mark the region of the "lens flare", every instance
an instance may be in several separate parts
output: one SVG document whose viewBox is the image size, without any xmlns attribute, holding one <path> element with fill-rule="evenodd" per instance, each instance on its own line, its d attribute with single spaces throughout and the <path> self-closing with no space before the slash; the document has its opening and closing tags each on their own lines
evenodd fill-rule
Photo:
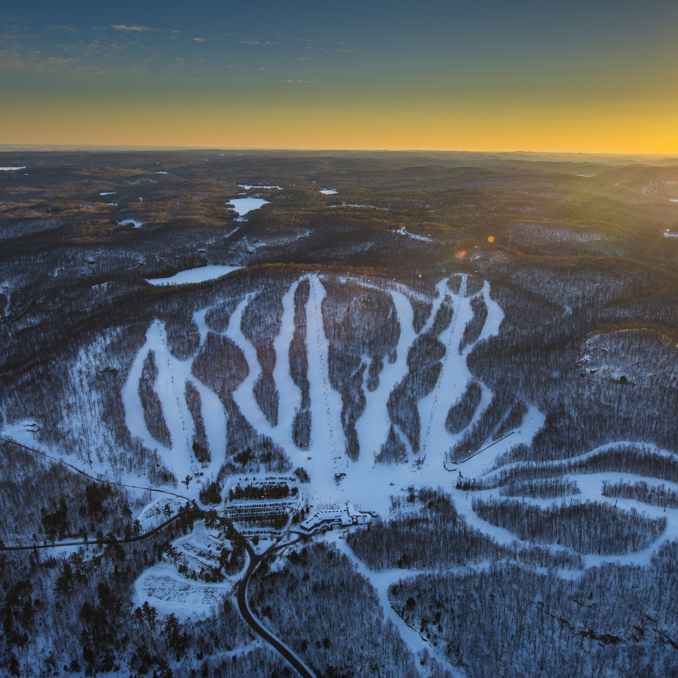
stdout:
<svg viewBox="0 0 678 678">
<path fill-rule="evenodd" d="M 495 237 L 493 236 L 489 236 L 487 240 L 488 240 L 489 243 L 491 243 L 495 242 Z"/>
<path fill-rule="evenodd" d="M 456 253 L 456 258 L 460 259 L 465 258 L 467 254 L 466 250 L 461 250 Z"/>
</svg>

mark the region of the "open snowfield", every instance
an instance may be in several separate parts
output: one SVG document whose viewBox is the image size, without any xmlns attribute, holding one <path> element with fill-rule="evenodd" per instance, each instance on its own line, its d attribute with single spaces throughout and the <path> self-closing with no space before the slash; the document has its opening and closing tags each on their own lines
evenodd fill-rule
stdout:
<svg viewBox="0 0 678 678">
<path fill-rule="evenodd" d="M 148 283 L 158 286 L 173 285 L 180 285 L 200 283 L 218 279 L 241 267 L 236 266 L 218 265 L 210 265 L 202 267 L 181 271 L 173 276 L 164 278 L 146 279 Z"/>
<path fill-rule="evenodd" d="M 307 305 L 307 342 L 312 421 L 310 447 L 302 451 L 295 447 L 292 437 L 292 422 L 301 399 L 300 391 L 289 376 L 289 347 L 294 331 L 293 297 L 298 281 L 284 295 L 281 331 L 274 341 L 277 359 L 273 377 L 281 398 L 278 426 L 271 426 L 254 398 L 254 386 L 261 373 L 255 349 L 243 334 L 240 325 L 246 307 L 255 300 L 251 295 L 243 299 L 232 314 L 224 334 L 242 350 L 248 365 L 248 375 L 232 395 L 241 412 L 254 428 L 284 449 L 294 465 L 306 468 L 312 479 L 307 491 L 311 506 L 344 504 L 348 500 L 361 509 L 388 516 L 391 495 L 408 486 L 443 486 L 455 493 L 456 474 L 449 474 L 443 467 L 448 450 L 464 434 L 451 435 L 446 431 L 445 420 L 449 409 L 460 397 L 470 376 L 465 359 L 474 344 L 467 346 L 461 354 L 457 350 L 466 325 L 472 316 L 471 299 L 466 297 L 464 285 L 457 295 L 448 288 L 446 279 L 440 282 L 428 321 L 418 335 L 413 328 L 413 310 L 406 289 L 390 290 L 401 326 L 396 359 L 393 363 L 385 362 L 376 391 L 363 390 L 367 401 L 365 412 L 356 425 L 361 451 L 358 461 L 349 460 L 340 416 L 342 407 L 340 395 L 330 385 L 328 369 L 329 344 L 323 327 L 321 305 L 326 293 L 320 276 L 309 276 L 311 291 Z M 182 478 L 196 467 L 190 447 L 194 428 L 183 397 L 183 385 L 188 378 L 199 384 L 191 375 L 190 360 L 179 362 L 168 353 L 163 326 L 157 322 L 149 328 L 146 344 L 134 362 L 124 394 L 128 426 L 150 449 L 158 449 L 177 477 Z M 410 463 L 389 466 L 375 463 L 375 458 L 387 438 L 391 423 L 386 406 L 390 393 L 408 375 L 407 353 L 417 337 L 430 329 L 437 310 L 443 302 L 451 303 L 454 311 L 452 322 L 440 337 L 447 350 L 436 389 L 419 403 L 422 426 L 422 450 Z M 172 437 L 172 450 L 168 449 L 152 438 L 145 425 L 138 393 L 138 385 L 144 358 L 151 349 L 156 352 L 156 362 L 160 371 L 156 386 Z M 480 454 L 467 464 L 479 472 L 492 464 L 495 458 L 517 442 L 529 442 L 543 422 L 543 417 L 533 407 L 520 433 L 492 447 L 488 455 Z M 224 410 L 217 398 L 203 385 L 209 395 L 203 398 L 203 408 L 209 402 L 214 403 L 211 415 L 203 414 L 208 427 L 215 416 L 220 423 L 214 427 L 210 448 L 224 450 Z M 501 309 L 491 298 L 488 284 L 477 294 L 485 300 L 489 313 L 479 341 L 497 332 L 503 317 Z M 204 312 L 195 315 L 203 343 L 209 329 L 204 322 Z M 474 422 L 491 400 L 491 393 L 486 389 Z M 347 476 L 338 484 L 335 479 L 336 472 Z M 218 470 L 214 456 L 211 471 Z"/>
<path fill-rule="evenodd" d="M 260 198 L 245 197 L 243 198 L 237 198 L 231 199 L 227 205 L 227 209 L 235 210 L 239 216 L 244 216 L 250 212 L 260 208 L 264 205 L 271 202 Z"/>
</svg>

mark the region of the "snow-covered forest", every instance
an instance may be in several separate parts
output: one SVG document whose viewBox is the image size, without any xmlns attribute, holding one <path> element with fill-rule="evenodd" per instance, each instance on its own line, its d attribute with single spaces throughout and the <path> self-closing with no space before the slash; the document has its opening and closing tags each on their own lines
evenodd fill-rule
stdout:
<svg viewBox="0 0 678 678">
<path fill-rule="evenodd" d="M 677 672 L 673 566 L 678 535 L 678 290 L 673 243 L 635 255 L 623 245 L 627 226 L 651 212 L 660 227 L 678 207 L 658 207 L 633 183 L 618 200 L 628 221 L 614 225 L 598 217 L 591 198 L 561 166 L 466 167 L 452 155 L 436 177 L 404 157 L 378 161 L 249 158 L 239 170 L 215 157 L 208 177 L 199 157 L 188 154 L 94 156 L 76 170 L 90 177 L 84 189 L 65 164 L 58 175 L 83 202 L 116 191 L 116 205 L 76 214 L 75 197 L 59 203 L 59 220 L 38 215 L 58 208 L 38 165 L 31 189 L 1 176 L 8 200 L 0 212 L 0 236 L 7 246 L 0 258 L 0 489 L 1 663 L 7 675 L 270 676 L 661 676 Z M 593 187 L 598 199 L 630 169 L 606 167 Z M 586 216 L 597 237 L 560 236 Z M 557 223 L 524 225 L 526 207 Z M 560 193 L 544 197 L 543 187 L 557 182 Z M 152 159 L 153 179 L 146 182 L 143 167 Z"/>
</svg>

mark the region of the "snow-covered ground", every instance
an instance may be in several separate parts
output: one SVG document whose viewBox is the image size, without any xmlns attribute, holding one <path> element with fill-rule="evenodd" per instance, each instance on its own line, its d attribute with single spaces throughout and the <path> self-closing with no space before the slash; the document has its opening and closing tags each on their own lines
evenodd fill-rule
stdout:
<svg viewBox="0 0 678 678">
<path fill-rule="evenodd" d="M 246 190 L 255 189 L 259 189 L 282 190 L 282 186 L 268 185 L 256 185 L 238 184 L 238 186 Z"/>
<path fill-rule="evenodd" d="M 148 449 L 157 450 L 165 466 L 181 481 L 187 476 L 194 476 L 201 469 L 207 478 L 215 476 L 225 459 L 226 435 L 226 413 L 218 396 L 191 374 L 192 360 L 181 361 L 172 356 L 167 345 L 167 337 L 164 324 L 157 320 L 148 328 L 145 344 L 135 358 L 122 394 L 126 424 L 131 434 L 139 438 Z M 144 362 L 150 350 L 154 351 L 158 374 L 154 386 L 161 403 L 166 424 L 170 434 L 171 446 L 167 447 L 155 440 L 147 428 L 139 392 L 139 386 Z M 195 431 L 195 426 L 187 404 L 185 394 L 187 381 L 192 383 L 201 396 L 202 414 L 212 461 L 201 466 L 195 458 L 192 448 Z M 197 497 L 200 487 L 197 483 L 190 483 L 186 495 Z"/>
<path fill-rule="evenodd" d="M 368 580 L 376 592 L 385 617 L 391 620 L 398 631 L 403 641 L 416 658 L 429 653 L 437 657 L 437 651 L 418 631 L 407 624 L 396 612 L 390 604 L 388 593 L 390 587 L 406 578 L 410 578 L 433 572 L 394 569 L 375 572 L 369 569 L 355 554 L 338 532 L 331 532 L 324 536 L 325 541 L 332 544 L 355 564 L 357 572 Z M 466 674 L 454 668 L 445 666 L 454 678 L 466 678 Z M 428 675 L 420 663 L 415 662 L 415 666 L 422 678 Z M 448 664 L 443 656 L 443 663 Z"/>
<path fill-rule="evenodd" d="M 337 194 L 337 190 L 335 189 L 322 189 L 319 191 L 321 194 L 328 195 L 332 195 Z"/>
<path fill-rule="evenodd" d="M 235 210 L 239 216 L 243 216 L 254 210 L 261 208 L 264 205 L 271 202 L 260 198 L 245 197 L 243 198 L 235 198 L 230 200 L 226 208 Z"/>
<path fill-rule="evenodd" d="M 206 583 L 202 581 L 194 581 L 179 574 L 176 567 L 172 563 L 162 562 L 156 564 L 144 571 L 135 583 L 134 605 L 141 606 L 146 601 L 156 609 L 159 614 L 166 615 L 173 613 L 181 618 L 205 618 L 209 616 L 213 607 L 229 594 L 234 584 L 230 579 L 220 583 Z"/>
<path fill-rule="evenodd" d="M 220 278 L 235 270 L 242 268 L 237 266 L 217 265 L 206 266 L 182 271 L 170 277 L 151 279 L 145 279 L 149 283 L 157 286 L 174 285 L 180 285 L 200 283 Z"/>
<path fill-rule="evenodd" d="M 447 412 L 462 396 L 472 376 L 465 361 L 477 343 L 499 333 L 504 315 L 487 282 L 473 297 L 468 296 L 465 276 L 457 293 L 451 290 L 446 279 L 436 286 L 429 317 L 420 332 L 415 332 L 413 301 L 422 297 L 402 284 L 368 278 L 350 280 L 390 295 L 400 328 L 394 362 L 384 361 L 376 391 L 362 387 L 366 402 L 364 413 L 355 423 L 361 453 L 355 462 L 348 457 L 342 423 L 342 396 L 331 387 L 329 375 L 329 343 L 323 323 L 322 303 L 327 293 L 321 275 L 311 274 L 292 283 L 282 298 L 281 328 L 272 342 L 276 356 L 273 378 L 279 394 L 278 425 L 271 425 L 257 403 L 253 388 L 262 371 L 255 348 L 242 331 L 242 318 L 249 304 L 257 304 L 256 294 L 247 295 L 234 310 L 223 333 L 238 346 L 247 361 L 248 375 L 232 395 L 236 406 L 255 430 L 283 448 L 294 467 L 304 466 L 312 482 L 299 486 L 312 511 L 335 511 L 350 503 L 357 512 L 372 511 L 386 518 L 391 512 L 391 497 L 409 488 L 440 487 L 449 493 L 467 523 L 504 545 L 518 541 L 513 533 L 482 520 L 472 509 L 473 498 L 497 497 L 497 489 L 471 492 L 456 489 L 458 479 L 491 478 L 498 472 L 497 460 L 516 444 L 530 444 L 545 421 L 544 414 L 531 404 L 521 424 L 507 437 L 493 442 L 490 433 L 486 445 L 463 462 L 445 466 L 449 451 L 475 423 L 492 402 L 493 392 L 483 383 L 481 401 L 467 429 L 453 436 L 446 428 Z M 164 324 L 157 319 L 149 326 L 144 344 L 132 362 L 122 394 L 127 429 L 148 449 L 157 451 L 164 464 L 180 480 L 203 471 L 205 482 L 216 476 L 225 460 L 227 437 L 227 414 L 219 397 L 192 374 L 194 354 L 181 361 L 170 353 Z M 414 452 L 402 432 L 395 429 L 408 450 L 406 463 L 387 465 L 374 462 L 392 425 L 386 404 L 391 393 L 408 375 L 407 353 L 419 336 L 432 328 L 435 315 L 444 303 L 452 309 L 452 321 L 437 337 L 445 349 L 438 381 L 430 394 L 417 402 L 421 422 L 420 451 Z M 136 584 L 137 602 L 147 600 L 162 613 L 173 612 L 184 616 L 207 614 L 214 603 L 231 590 L 234 581 L 210 584 L 181 577 L 173 563 L 162 562 L 145 571 Z M 612 503 L 622 509 L 634 508 L 650 516 L 667 518 L 667 528 L 657 541 L 645 550 L 620 556 L 585 556 L 586 567 L 608 562 L 645 565 L 663 542 L 678 538 L 678 510 L 653 507 L 631 500 L 602 497 L 603 480 L 641 481 L 678 490 L 678 484 L 628 474 L 600 473 L 566 475 L 577 482 L 581 493 L 575 499 Z M 295 447 L 291 425 L 301 404 L 301 392 L 290 376 L 290 346 L 294 333 L 294 294 L 303 278 L 311 283 L 306 309 L 306 337 L 311 407 L 310 446 L 303 450 Z M 154 439 L 146 424 L 139 391 L 143 364 L 152 349 L 158 373 L 153 387 L 159 399 L 172 443 L 166 446 Z M 405 641 L 415 653 L 432 648 L 389 607 L 388 586 L 409 573 L 398 570 L 376 575 L 359 563 L 359 569 L 375 586 L 386 615 L 395 623 Z M 200 393 L 211 463 L 199 464 L 192 450 L 195 426 L 186 401 L 186 382 L 190 382 Z M 197 562 L 214 547 L 216 537 L 200 527 L 177 545 L 185 558 Z M 489 311 L 478 340 L 459 350 L 464 330 L 473 317 L 472 300 L 481 298 Z M 205 267 L 149 283 L 178 284 L 208 280 L 231 271 L 233 267 Z M 1 435 L 35 445 L 35 426 L 6 426 Z M 193 316 L 203 345 L 210 330 L 205 321 L 206 309 L 197 309 Z M 197 499 L 201 486 L 195 482 L 177 487 L 178 499 Z M 160 514 L 157 497 L 140 515 L 151 526 Z M 90 472 L 113 476 L 103 460 L 90 460 Z M 524 502 L 546 507 L 563 501 L 525 498 Z M 91 359 L 83 354 L 81 383 L 85 384 Z M 343 541 L 336 535 L 327 538 L 355 560 Z M 576 459 L 584 459 L 614 445 L 608 444 Z M 250 480 L 263 479 L 266 474 L 249 474 Z M 521 461 L 499 467 L 505 469 L 521 466 Z M 654 449 L 655 454 L 670 455 L 666 450 Z M 563 550 L 555 544 L 546 548 Z M 345 474 L 338 482 L 336 474 Z"/>
<path fill-rule="evenodd" d="M 0 171 L 16 171 L 24 169 L 26 169 L 26 166 L 22 166 L 20 167 L 0 167 Z"/>
<path fill-rule="evenodd" d="M 127 220 L 120 221 L 119 220 L 118 225 L 132 225 L 136 228 L 141 228 L 139 227 L 143 226 L 144 222 L 132 219 L 125 219 Z"/>
</svg>

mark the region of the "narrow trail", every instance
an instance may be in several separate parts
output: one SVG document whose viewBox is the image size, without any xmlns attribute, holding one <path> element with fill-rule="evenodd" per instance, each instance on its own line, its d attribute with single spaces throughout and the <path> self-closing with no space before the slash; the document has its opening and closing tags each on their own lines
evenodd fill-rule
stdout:
<svg viewBox="0 0 678 678">
<path fill-rule="evenodd" d="M 451 299 L 453 314 L 449 327 L 444 330 L 439 337 L 445 347 L 445 354 L 442 359 L 440 372 L 432 393 L 421 402 L 430 408 L 428 413 L 426 431 L 422 436 L 421 447 L 421 454 L 428 454 L 432 435 L 438 439 L 448 433 L 445 424 L 449 407 L 462 395 L 466 380 L 460 376 L 468 372 L 465 360 L 454 350 L 459 341 L 459 336 L 463 331 L 469 319 L 468 304 L 464 296 L 468 277 L 464 274 L 459 291 L 456 295 L 450 291 L 446 294 L 446 299 Z M 441 452 L 443 448 L 447 447 L 447 441 L 443 439 L 440 450 L 430 450 L 436 452 Z M 445 402 L 441 404 L 441 395 L 445 388 Z M 449 378 L 452 371 L 454 378 Z"/>
<path fill-rule="evenodd" d="M 352 465 L 357 473 L 363 473 L 375 463 L 375 458 L 387 440 L 390 429 L 390 417 L 388 413 L 388 400 L 393 390 L 405 377 L 409 369 L 407 362 L 408 351 L 418 336 L 414 330 L 414 314 L 410 300 L 399 291 L 391 289 L 386 291 L 393 299 L 395 311 L 400 327 L 400 332 L 396 349 L 396 359 L 394 363 L 384 362 L 383 368 L 379 376 L 379 385 L 375 391 L 369 391 L 363 383 L 363 391 L 365 398 L 365 410 L 356 423 L 356 427 L 360 448 L 359 460 Z"/>
<path fill-rule="evenodd" d="M 307 309 L 307 337 L 312 416 L 311 448 L 316 455 L 324 448 L 331 456 L 335 473 L 345 471 L 346 462 L 345 451 L 338 449 L 337 440 L 343 437 L 343 430 L 337 413 L 341 413 L 341 401 L 329 383 L 328 344 L 323 325 L 322 302 L 326 294 L 318 276 L 311 276 L 311 287 Z M 317 416 L 322 413 L 324 417 Z"/>
</svg>

